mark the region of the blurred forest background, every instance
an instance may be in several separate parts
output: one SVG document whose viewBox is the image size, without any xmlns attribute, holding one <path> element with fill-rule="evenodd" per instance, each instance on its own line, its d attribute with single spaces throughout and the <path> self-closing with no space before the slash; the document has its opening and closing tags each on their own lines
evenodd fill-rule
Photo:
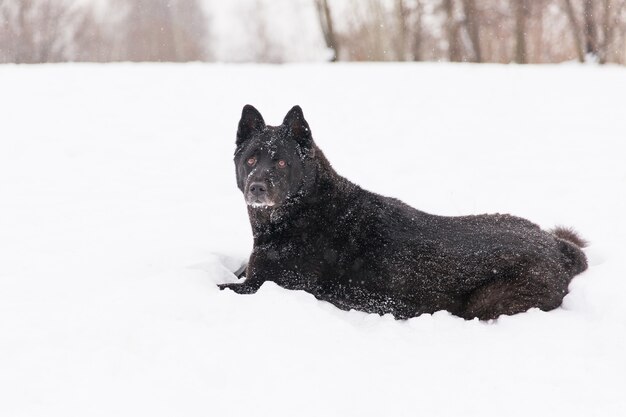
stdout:
<svg viewBox="0 0 626 417">
<path fill-rule="evenodd" d="M 238 0 L 0 0 L 0 63 L 155 61 L 168 62 L 204 61 L 217 62 L 384 61 L 436 61 L 510 63 L 552 63 L 571 61 L 626 64 L 626 0 Z"/>
</svg>

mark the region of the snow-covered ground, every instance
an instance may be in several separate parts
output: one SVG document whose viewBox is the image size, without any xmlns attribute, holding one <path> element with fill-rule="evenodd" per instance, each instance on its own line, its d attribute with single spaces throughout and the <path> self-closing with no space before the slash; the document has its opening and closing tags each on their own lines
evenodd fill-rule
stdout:
<svg viewBox="0 0 626 417">
<path fill-rule="evenodd" d="M 538 67 L 449 65 L 342 65 L 237 66 L 195 65 L 77 65 L 0 68 L 0 416 L 504 416 L 624 416 L 626 405 L 626 69 L 568 65 Z M 401 322 L 386 317 L 341 311 L 302 292 L 290 292 L 268 283 L 253 297 L 218 291 L 214 284 L 236 280 L 230 272 L 241 265 L 252 246 L 244 202 L 235 184 L 232 156 L 235 130 L 242 105 L 255 104 L 271 124 L 278 124 L 291 105 L 301 104 L 317 142 L 340 173 L 371 190 L 398 197 L 424 211 L 449 215 L 508 211 L 549 227 L 556 224 L 573 225 L 589 240 L 590 269 L 573 281 L 562 308 L 549 312 L 534 311 L 490 322 L 466 321 L 442 312 Z"/>
</svg>

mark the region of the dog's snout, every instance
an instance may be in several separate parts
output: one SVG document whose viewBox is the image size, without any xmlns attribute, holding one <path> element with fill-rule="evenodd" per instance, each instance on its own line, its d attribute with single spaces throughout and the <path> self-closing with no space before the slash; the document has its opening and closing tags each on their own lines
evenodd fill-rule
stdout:
<svg viewBox="0 0 626 417">
<path fill-rule="evenodd" d="M 264 183 L 260 182 L 252 182 L 249 187 L 249 191 L 252 195 L 257 196 L 264 195 L 267 191 L 267 187 Z"/>
</svg>

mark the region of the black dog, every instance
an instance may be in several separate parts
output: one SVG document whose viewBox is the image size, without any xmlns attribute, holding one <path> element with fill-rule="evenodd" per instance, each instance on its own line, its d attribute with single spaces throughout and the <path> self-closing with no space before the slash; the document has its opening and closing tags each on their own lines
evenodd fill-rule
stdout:
<svg viewBox="0 0 626 417">
<path fill-rule="evenodd" d="M 572 277 L 587 269 L 586 257 L 580 248 L 586 243 L 571 230 L 560 227 L 548 233 L 526 219 L 501 214 L 455 217 L 436 216 L 419 211 L 398 200 L 367 191 L 337 174 L 315 143 L 299 106 L 291 108 L 280 127 L 266 126 L 261 114 L 248 104 L 243 109 L 236 140 L 235 162 L 238 186 L 244 194 L 254 237 L 254 246 L 243 283 L 219 285 L 242 294 L 254 293 L 266 281 L 273 281 L 284 288 L 304 290 L 343 309 L 352 309 L 381 314 L 390 313 L 400 320 L 444 309 L 463 318 L 493 319 L 502 314 L 515 314 L 535 307 L 548 311 L 561 305 Z"/>
</svg>

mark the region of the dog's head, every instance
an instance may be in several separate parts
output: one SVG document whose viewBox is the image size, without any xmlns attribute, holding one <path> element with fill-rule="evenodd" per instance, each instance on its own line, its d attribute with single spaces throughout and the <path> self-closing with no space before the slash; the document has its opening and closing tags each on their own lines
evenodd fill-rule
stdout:
<svg viewBox="0 0 626 417">
<path fill-rule="evenodd" d="M 301 192 L 310 175 L 311 158 L 315 153 L 311 132 L 300 107 L 296 105 L 288 112 L 280 126 L 267 126 L 261 114 L 252 105 L 246 105 L 243 109 L 237 132 L 235 162 L 238 186 L 244 196 L 246 203 L 253 208 L 263 208 L 280 206 Z"/>
</svg>

